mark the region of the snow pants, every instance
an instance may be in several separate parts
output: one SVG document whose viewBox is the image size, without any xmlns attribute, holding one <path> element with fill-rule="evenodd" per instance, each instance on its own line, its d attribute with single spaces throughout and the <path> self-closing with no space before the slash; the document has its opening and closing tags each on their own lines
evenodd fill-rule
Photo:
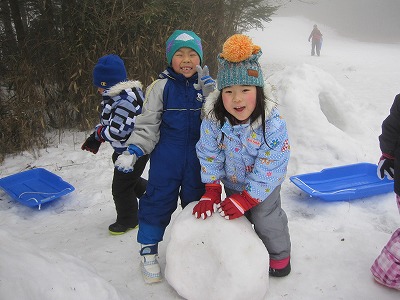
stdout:
<svg viewBox="0 0 400 300">
<path fill-rule="evenodd" d="M 144 169 L 150 156 L 146 155 L 139 158 L 135 164 L 133 172 L 127 173 L 122 172 L 115 168 L 114 171 L 112 185 L 112 192 L 117 214 L 116 222 L 129 227 L 135 227 L 138 223 L 138 198 L 142 196 L 145 191 L 147 184 L 147 180 L 141 177 Z M 112 158 L 114 164 L 119 154 L 114 152 Z"/>
<path fill-rule="evenodd" d="M 316 53 L 319 57 L 320 55 L 321 46 L 322 42 L 321 41 L 316 39 L 312 39 L 312 44 L 311 55 L 314 56 L 315 54 Z"/>
<path fill-rule="evenodd" d="M 274 190 L 266 199 L 245 213 L 246 218 L 254 225 L 255 231 L 262 241 L 267 249 L 271 260 L 280 260 L 290 257 L 291 245 L 288 224 L 288 220 L 285 212 L 281 207 L 281 203 L 280 192 L 281 186 L 277 186 Z M 227 197 L 240 192 L 229 189 L 225 187 L 225 192 Z"/>
<path fill-rule="evenodd" d="M 400 228 L 398 228 L 393 234 L 390 239 L 381 252 L 371 267 L 371 271 L 376 281 L 388 287 L 400 290 Z"/>
<path fill-rule="evenodd" d="M 376 281 L 385 286 L 399 290 L 400 290 L 400 228 L 398 228 L 393 234 L 386 245 L 382 250 L 380 255 L 376 259 L 371 267 L 371 271 Z M 396 199 L 399 211 L 400 211 L 400 196 L 396 195 Z"/>
<path fill-rule="evenodd" d="M 140 198 L 139 205 L 139 228 L 137 238 L 138 243 L 145 244 L 155 244 L 163 240 L 164 233 L 166 228 L 169 224 L 173 213 L 177 208 L 178 204 L 178 198 L 180 198 L 183 209 L 189 203 L 199 200 L 205 191 L 204 185 L 201 180 L 200 164 L 196 154 L 195 146 L 195 142 L 188 143 L 174 143 L 165 139 L 160 140 L 151 154 L 150 161 L 149 178 L 146 193 Z"/>
</svg>

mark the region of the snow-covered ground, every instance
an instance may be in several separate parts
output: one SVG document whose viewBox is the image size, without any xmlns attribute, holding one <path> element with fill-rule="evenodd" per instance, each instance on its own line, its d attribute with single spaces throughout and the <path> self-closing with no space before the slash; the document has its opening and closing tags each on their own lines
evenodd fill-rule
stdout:
<svg viewBox="0 0 400 300">
<path fill-rule="evenodd" d="M 280 111 L 287 121 L 292 152 L 287 179 L 282 188 L 282 204 L 288 216 L 292 243 L 292 272 L 287 278 L 270 278 L 267 299 L 307 300 L 312 299 L 398 299 L 400 293 L 376 284 L 372 278 L 369 268 L 395 229 L 400 228 L 400 217 L 396 206 L 394 193 L 350 201 L 326 202 L 310 197 L 302 192 L 288 180 L 291 175 L 320 171 L 325 168 L 361 162 L 377 163 L 380 153 L 378 142 L 381 123 L 388 113 L 395 95 L 400 92 L 400 71 L 398 63 L 400 44 L 371 44 L 344 38 L 322 24 L 317 24 L 325 37 L 320 57 L 310 57 L 310 44 L 307 40 L 314 22 L 300 17 L 275 17 L 264 30 L 248 32 L 255 42 L 263 48 L 261 60 L 266 79 L 275 86 Z M 0 299 L 19 299 L 69 299 L 183 299 L 166 280 L 159 284 L 147 285 L 142 280 L 139 267 L 139 246 L 136 242 L 136 230 L 121 236 L 110 236 L 107 227 L 114 221 L 115 211 L 111 193 L 112 170 L 111 147 L 104 144 L 96 155 L 79 150 L 88 132 L 64 132 L 63 136 L 53 135 L 53 145 L 46 149 L 8 157 L 0 167 L 0 178 L 36 167 L 42 167 L 60 176 L 76 188 L 74 192 L 44 206 L 39 210 L 20 205 L 0 190 Z M 160 262 L 164 272 L 166 263 L 166 250 L 172 233 L 169 225 L 164 241 L 160 243 Z M 203 223 L 198 219 L 188 231 L 198 232 Z M 200 278 L 214 276 L 203 268 L 198 268 Z M 174 281 L 188 280 L 186 272 L 175 275 Z M 230 280 L 221 289 L 234 288 L 237 282 Z M 228 239 L 239 239 L 232 231 L 227 231 Z M 248 291 L 249 299 L 256 299 L 257 291 Z M 221 256 L 222 263 L 232 263 L 226 259 Z M 189 245 L 184 251 L 190 253 L 191 249 Z M 180 210 L 173 215 L 174 221 Z"/>
</svg>

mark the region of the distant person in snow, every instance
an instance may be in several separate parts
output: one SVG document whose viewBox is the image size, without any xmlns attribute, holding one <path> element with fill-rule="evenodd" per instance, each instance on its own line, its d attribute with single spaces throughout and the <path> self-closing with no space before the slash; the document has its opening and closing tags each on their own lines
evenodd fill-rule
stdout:
<svg viewBox="0 0 400 300">
<path fill-rule="evenodd" d="M 315 53 L 319 56 L 320 56 L 320 52 L 323 38 L 322 39 L 322 34 L 318 28 L 316 24 L 314 24 L 313 27 L 313 29 L 309 36 L 308 40 L 310 43 L 310 39 L 312 43 L 311 47 L 311 55 L 314 56 L 315 54 Z"/>
<path fill-rule="evenodd" d="M 112 54 L 103 56 L 99 59 L 93 70 L 93 82 L 102 98 L 101 107 L 100 122 L 95 128 L 93 132 L 82 145 L 81 149 L 97 154 L 100 146 L 103 142 L 107 142 L 113 147 L 114 151 L 112 157 L 113 163 L 127 148 L 126 140 L 130 137 L 134 127 L 136 117 L 142 112 L 142 108 L 144 97 L 142 90 L 142 84 L 138 81 L 127 80 L 127 75 L 123 60 L 117 55 Z M 113 235 L 120 235 L 138 226 L 138 198 L 142 196 L 146 189 L 147 184 L 147 180 L 141 177 L 143 171 L 150 156 L 143 156 L 136 163 L 134 172 L 128 174 L 114 169 L 112 184 L 112 193 L 117 215 L 115 222 L 109 226 L 109 232 Z"/>
<path fill-rule="evenodd" d="M 396 201 L 400 213 L 400 146 L 398 142 L 400 134 L 400 93 L 395 98 L 394 102 L 391 107 L 389 116 L 382 122 L 382 133 L 379 137 L 380 147 L 382 155 L 378 164 L 377 173 L 378 177 L 382 179 L 386 176 L 389 180 L 394 180 L 394 191 L 396 195 Z M 376 281 L 388 287 L 400 290 L 400 227 L 392 235 L 390 239 L 377 258 L 371 267 L 371 271 Z"/>
<path fill-rule="evenodd" d="M 291 270 L 290 258 L 291 246 L 287 216 L 281 205 L 281 185 L 285 178 L 290 155 L 290 148 L 286 123 L 277 109 L 277 105 L 270 97 L 272 92 L 264 82 L 262 71 L 258 60 L 262 53 L 260 47 L 253 44 L 250 38 L 244 35 L 237 34 L 232 36 L 224 43 L 222 52 L 218 57 L 219 66 L 218 71 L 217 90 L 208 96 L 203 108 L 204 118 L 201 125 L 200 139 L 196 146 L 201 168 L 201 176 L 206 192 L 193 209 L 193 215 L 199 219 L 205 219 L 218 209 L 219 214 L 226 219 L 231 220 L 245 216 L 254 226 L 255 232 L 264 244 L 270 256 L 269 271 L 270 276 L 277 277 L 287 276 Z M 221 202 L 222 187 L 221 182 L 224 186 L 226 198 Z"/>
</svg>

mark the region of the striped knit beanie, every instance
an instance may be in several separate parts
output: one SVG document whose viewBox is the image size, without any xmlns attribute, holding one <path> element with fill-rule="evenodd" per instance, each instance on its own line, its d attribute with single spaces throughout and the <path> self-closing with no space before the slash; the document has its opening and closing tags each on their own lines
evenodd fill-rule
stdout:
<svg viewBox="0 0 400 300">
<path fill-rule="evenodd" d="M 176 30 L 168 39 L 166 43 L 166 55 L 168 64 L 171 66 L 172 58 L 176 51 L 184 47 L 190 48 L 197 52 L 200 58 L 200 65 L 203 60 L 203 52 L 202 47 L 201 40 L 195 33 L 191 31 L 181 30 Z"/>
<path fill-rule="evenodd" d="M 111 55 L 106 55 L 100 58 L 95 66 L 93 70 L 93 84 L 97 87 L 101 88 L 108 89 L 120 82 L 127 80 L 127 73 L 123 61 L 118 55 L 110 54 Z"/>
<path fill-rule="evenodd" d="M 240 34 L 235 34 L 227 39 L 224 44 L 222 52 L 218 56 L 218 62 L 217 87 L 219 91 L 226 87 L 236 85 L 250 85 L 263 87 L 264 83 L 262 71 L 258 59 L 261 56 L 262 52 L 260 47 L 253 44 L 250 37 Z"/>
</svg>

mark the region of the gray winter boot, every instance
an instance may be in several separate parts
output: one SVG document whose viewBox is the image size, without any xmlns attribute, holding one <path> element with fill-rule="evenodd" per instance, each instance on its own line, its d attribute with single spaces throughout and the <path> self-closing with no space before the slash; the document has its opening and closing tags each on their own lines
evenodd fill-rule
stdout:
<svg viewBox="0 0 400 300">
<path fill-rule="evenodd" d="M 141 257 L 142 255 L 141 265 L 141 269 L 144 281 L 149 284 L 159 282 L 162 280 L 161 271 L 160 266 L 157 260 L 158 250 L 158 244 L 151 244 L 147 245 L 142 245 L 140 252 Z"/>
</svg>

